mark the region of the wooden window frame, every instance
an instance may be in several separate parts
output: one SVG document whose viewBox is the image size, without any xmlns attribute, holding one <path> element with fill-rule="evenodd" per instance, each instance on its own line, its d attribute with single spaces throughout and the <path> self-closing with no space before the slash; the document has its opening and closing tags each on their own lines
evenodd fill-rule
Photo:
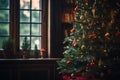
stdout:
<svg viewBox="0 0 120 80">
<path fill-rule="evenodd" d="M 9 33 L 10 31 L 10 36 L 13 38 L 14 42 L 14 55 L 16 55 L 16 58 L 18 54 L 19 56 L 20 46 L 19 41 L 19 37 L 20 31 L 19 33 L 20 24 L 19 26 L 20 20 L 20 16 L 19 18 L 20 14 L 20 3 L 19 5 L 20 0 L 12 0 L 8 1 L 10 2 L 10 14 L 9 12 L 10 16 L 10 19 L 9 17 L 10 21 L 10 29 Z M 47 34 L 48 34 L 47 30 L 48 20 L 48 0 L 43 0 L 42 3 L 43 4 L 42 7 L 43 8 L 42 11 L 43 9 L 42 14 L 42 23 L 43 21 L 42 25 L 42 29 L 41 36 L 42 34 L 41 43 L 41 47 L 45 48 L 47 52 L 47 46 L 48 42 L 47 44 L 48 37 Z"/>
</svg>

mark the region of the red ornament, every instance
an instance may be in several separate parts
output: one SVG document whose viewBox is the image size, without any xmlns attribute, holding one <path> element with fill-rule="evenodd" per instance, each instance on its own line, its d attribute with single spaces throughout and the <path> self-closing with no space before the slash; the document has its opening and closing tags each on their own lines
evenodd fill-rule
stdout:
<svg viewBox="0 0 120 80">
<path fill-rule="evenodd" d="M 79 45 L 76 43 L 73 44 L 75 48 L 76 47 Z"/>
<path fill-rule="evenodd" d="M 88 0 L 84 0 L 84 3 L 87 4 L 88 2 Z"/>
<path fill-rule="evenodd" d="M 67 60 L 67 65 L 70 66 L 72 64 L 70 60 L 68 62 Z"/>
<path fill-rule="evenodd" d="M 95 33 L 91 33 L 89 36 L 89 38 L 93 39 L 96 38 L 96 34 Z"/>
<path fill-rule="evenodd" d="M 75 33 L 75 29 L 73 28 L 69 31 L 73 33 L 74 31 Z"/>
<path fill-rule="evenodd" d="M 79 10 L 78 6 L 77 8 L 76 6 L 74 9 L 75 12 L 78 12 Z"/>
<path fill-rule="evenodd" d="M 116 37 L 119 37 L 120 36 L 120 32 L 118 32 L 120 31 L 116 32 L 115 36 L 116 34 Z"/>
<path fill-rule="evenodd" d="M 94 67 L 95 63 L 93 61 L 91 62 L 90 63 L 90 67 Z"/>
<path fill-rule="evenodd" d="M 77 41 L 75 38 L 73 41 L 73 46 L 76 47 L 78 46 Z"/>
</svg>

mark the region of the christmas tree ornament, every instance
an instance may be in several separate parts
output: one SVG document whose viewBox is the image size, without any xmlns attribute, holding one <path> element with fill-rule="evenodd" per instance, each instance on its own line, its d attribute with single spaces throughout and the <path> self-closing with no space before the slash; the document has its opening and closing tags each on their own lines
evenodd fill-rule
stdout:
<svg viewBox="0 0 120 80">
<path fill-rule="evenodd" d="M 84 0 L 85 5 L 88 5 L 88 0 Z"/>
<path fill-rule="evenodd" d="M 95 65 L 94 61 L 91 61 L 90 63 L 90 67 L 94 67 Z"/>
<path fill-rule="evenodd" d="M 86 35 L 84 33 L 82 37 L 84 40 L 86 37 Z"/>
<path fill-rule="evenodd" d="M 73 46 L 76 47 L 79 45 L 76 43 L 74 43 Z"/>
<path fill-rule="evenodd" d="M 82 50 L 85 50 L 86 48 L 85 44 L 84 46 L 83 44 L 81 47 Z"/>
<path fill-rule="evenodd" d="M 107 51 L 108 50 L 104 49 L 103 52 L 106 53 Z"/>
<path fill-rule="evenodd" d="M 102 61 L 101 57 L 98 61 L 98 66 L 101 66 L 102 65 Z"/>
<path fill-rule="evenodd" d="M 89 36 L 90 39 L 92 39 L 96 38 L 96 34 L 95 33 L 91 33 Z"/>
<path fill-rule="evenodd" d="M 74 9 L 75 12 L 78 12 L 79 10 L 78 6 L 77 8 L 76 6 Z"/>
<path fill-rule="evenodd" d="M 74 21 L 77 21 L 77 19 L 78 18 L 74 17 Z"/>
<path fill-rule="evenodd" d="M 77 41 L 75 38 L 73 41 L 73 46 L 76 47 L 78 46 Z"/>
<path fill-rule="evenodd" d="M 119 31 L 115 33 L 116 38 L 117 37 L 120 37 L 120 32 Z"/>
<path fill-rule="evenodd" d="M 75 31 L 75 28 L 73 28 L 69 31 L 72 33 L 76 32 Z"/>
<path fill-rule="evenodd" d="M 89 13 L 87 12 L 89 11 L 85 11 L 85 17 L 87 17 Z"/>
<path fill-rule="evenodd" d="M 81 22 L 82 21 L 85 19 L 83 15 L 81 15 L 80 18 Z"/>
<path fill-rule="evenodd" d="M 69 59 L 67 62 L 68 67 L 69 65 L 70 67 L 72 63 Z"/>
<path fill-rule="evenodd" d="M 92 9 L 92 14 L 95 19 L 95 8 Z"/>
<path fill-rule="evenodd" d="M 106 38 L 109 38 L 110 37 L 110 33 L 108 32 L 106 32 L 105 35 Z"/>
</svg>

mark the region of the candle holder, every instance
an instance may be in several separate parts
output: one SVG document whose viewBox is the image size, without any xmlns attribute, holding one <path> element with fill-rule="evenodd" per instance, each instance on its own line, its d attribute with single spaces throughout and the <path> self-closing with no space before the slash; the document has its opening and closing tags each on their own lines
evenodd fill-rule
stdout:
<svg viewBox="0 0 120 80">
<path fill-rule="evenodd" d="M 40 54 L 41 58 L 45 58 L 43 56 L 43 52 L 41 50 Z"/>
<path fill-rule="evenodd" d="M 44 55 L 46 51 L 44 48 L 41 48 L 40 50 L 40 54 L 41 58 L 44 58 Z"/>
</svg>

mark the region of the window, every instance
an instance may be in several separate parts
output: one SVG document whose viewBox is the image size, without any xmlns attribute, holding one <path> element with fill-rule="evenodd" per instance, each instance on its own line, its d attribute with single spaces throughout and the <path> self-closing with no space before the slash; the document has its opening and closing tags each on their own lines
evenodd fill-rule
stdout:
<svg viewBox="0 0 120 80">
<path fill-rule="evenodd" d="M 31 47 L 31 49 L 34 49 L 35 44 L 37 45 L 40 50 L 41 46 L 41 36 L 42 38 L 41 33 L 42 19 L 42 0 L 20 0 L 20 46 L 22 45 L 24 37 L 25 37 L 27 36 L 30 41 Z"/>
<path fill-rule="evenodd" d="M 30 43 L 31 50 L 33 50 L 36 43 L 38 47 L 39 50 L 42 47 L 47 48 L 47 17 L 47 0 L 0 0 L 0 50 L 2 50 L 2 44 L 3 40 L 7 39 L 10 35 L 14 40 L 14 49 L 15 55 L 21 49 L 21 45 L 23 41 L 24 37 L 27 37 Z"/>
<path fill-rule="evenodd" d="M 2 44 L 3 40 L 7 39 L 10 33 L 9 32 L 10 27 L 9 26 L 9 21 L 10 23 L 9 19 L 9 15 L 10 9 L 9 0 L 0 0 L 0 48 L 2 48 Z"/>
</svg>

